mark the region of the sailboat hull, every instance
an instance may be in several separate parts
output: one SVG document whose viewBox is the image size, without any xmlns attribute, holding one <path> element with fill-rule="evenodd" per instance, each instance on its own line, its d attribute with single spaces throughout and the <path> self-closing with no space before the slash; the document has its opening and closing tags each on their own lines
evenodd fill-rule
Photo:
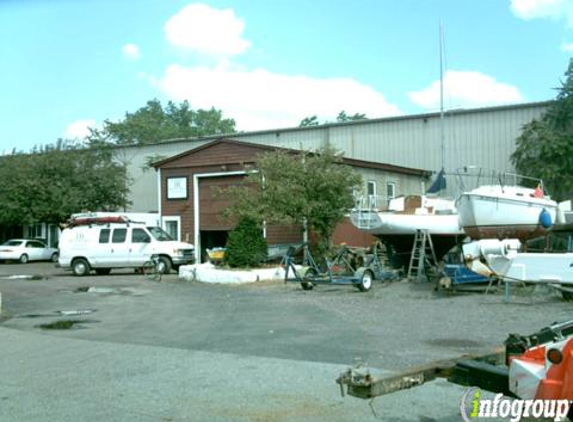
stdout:
<svg viewBox="0 0 573 422">
<path fill-rule="evenodd" d="M 414 238 L 417 230 L 428 230 L 438 259 L 442 257 L 467 235 L 459 227 L 457 214 L 453 213 L 437 214 L 409 213 L 386 211 L 365 211 L 356 210 L 351 213 L 351 221 L 358 228 L 375 236 L 383 242 L 391 252 L 391 260 L 394 267 L 408 266 L 414 243 Z"/>
<path fill-rule="evenodd" d="M 512 191 L 499 186 L 484 186 L 461 195 L 457 202 L 459 224 L 472 239 L 499 238 L 518 238 L 524 240 L 544 234 L 556 218 L 557 204 L 548 198 L 540 198 L 534 197 L 532 189 L 514 187 Z M 544 224 L 543 218 L 547 219 Z"/>
</svg>

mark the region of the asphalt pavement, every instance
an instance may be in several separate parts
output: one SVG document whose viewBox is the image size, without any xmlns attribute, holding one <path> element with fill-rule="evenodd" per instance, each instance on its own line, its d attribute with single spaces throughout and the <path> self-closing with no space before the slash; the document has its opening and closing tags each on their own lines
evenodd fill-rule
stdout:
<svg viewBox="0 0 573 422">
<path fill-rule="evenodd" d="M 388 373 L 437 359 L 487 351 L 501 344 L 510 332 L 529 334 L 552 322 L 569 318 L 571 306 L 552 291 L 515 291 L 511 303 L 505 303 L 501 294 L 437 295 L 429 285 L 405 282 L 377 283 L 368 294 L 349 287 L 319 286 L 314 291 L 303 291 L 298 285 L 264 282 L 238 286 L 180 282 L 174 273 L 156 284 L 126 270 L 106 276 L 73 277 L 47 263 L 26 265 L 0 264 L 0 292 L 3 298 L 0 331 L 0 421 L 423 421 L 460 421 L 459 407 L 465 388 L 442 381 L 369 401 L 341 396 L 334 379 L 350 365 L 361 361 L 379 372 Z M 41 328 L 58 321 L 72 321 L 71 329 L 56 330 Z"/>
</svg>

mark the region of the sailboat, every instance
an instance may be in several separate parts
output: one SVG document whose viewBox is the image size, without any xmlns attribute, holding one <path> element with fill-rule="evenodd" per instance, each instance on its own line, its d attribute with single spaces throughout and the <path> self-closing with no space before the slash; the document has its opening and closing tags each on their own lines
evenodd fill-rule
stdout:
<svg viewBox="0 0 573 422">
<path fill-rule="evenodd" d="M 352 211 L 350 215 L 351 222 L 358 228 L 375 236 L 394 252 L 397 267 L 407 263 L 413 247 L 415 235 L 418 230 L 426 230 L 431 236 L 436 255 L 439 259 L 466 236 L 458 223 L 458 216 L 454 199 L 441 197 L 436 194 L 436 187 L 445 188 L 445 173 L 441 170 L 432 186 L 424 195 L 408 195 L 391 199 L 386 209 L 374 206 L 377 201 L 371 199 L 364 203 L 363 199 Z"/>
<path fill-rule="evenodd" d="M 513 174 L 505 173 L 496 178 L 498 182 L 478 186 L 462 193 L 456 202 L 460 227 L 473 239 L 493 239 L 516 238 L 522 241 L 542 235 L 555 223 L 559 205 L 546 194 L 542 180 Z M 526 180 L 538 187 L 534 188 L 522 186 Z"/>
<path fill-rule="evenodd" d="M 413 247 L 415 236 L 418 230 L 426 230 L 431 236 L 436 255 L 439 259 L 464 238 L 465 234 L 458 224 L 458 217 L 454 198 L 442 198 L 437 194 L 446 189 L 446 181 L 444 163 L 444 116 L 443 93 L 443 39 L 442 28 L 440 24 L 440 132 L 441 140 L 440 154 L 441 168 L 433 185 L 427 190 L 426 194 L 402 196 L 390 200 L 386 209 L 376 208 L 377 201 L 373 198 L 361 199 L 351 213 L 351 221 L 356 227 L 377 237 L 399 257 L 396 263 L 399 266 L 407 263 Z"/>
</svg>

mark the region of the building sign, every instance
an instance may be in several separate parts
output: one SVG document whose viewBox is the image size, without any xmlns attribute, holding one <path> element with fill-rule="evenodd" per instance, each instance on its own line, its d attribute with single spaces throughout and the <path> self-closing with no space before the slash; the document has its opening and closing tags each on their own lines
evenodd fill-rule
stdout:
<svg viewBox="0 0 573 422">
<path fill-rule="evenodd" d="M 167 199 L 187 199 L 187 177 L 171 177 L 167 179 Z"/>
</svg>

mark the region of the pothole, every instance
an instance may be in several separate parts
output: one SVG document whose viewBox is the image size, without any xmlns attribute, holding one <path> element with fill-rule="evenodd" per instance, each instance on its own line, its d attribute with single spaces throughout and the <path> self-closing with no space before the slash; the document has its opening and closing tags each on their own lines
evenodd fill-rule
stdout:
<svg viewBox="0 0 573 422">
<path fill-rule="evenodd" d="M 95 323 L 100 322 L 93 320 L 60 320 L 50 323 L 40 324 L 35 327 L 48 330 L 64 330 L 81 328 L 85 328 L 78 324 Z"/>
</svg>

